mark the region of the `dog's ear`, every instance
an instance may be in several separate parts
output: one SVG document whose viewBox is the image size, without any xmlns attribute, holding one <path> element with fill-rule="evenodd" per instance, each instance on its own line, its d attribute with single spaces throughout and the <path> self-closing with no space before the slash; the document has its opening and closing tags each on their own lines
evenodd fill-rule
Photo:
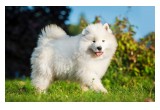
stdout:
<svg viewBox="0 0 160 110">
<path fill-rule="evenodd" d="M 102 26 L 110 33 L 112 33 L 112 31 L 109 26 L 108 23 L 106 23 Z"/>
<path fill-rule="evenodd" d="M 84 30 L 83 28 L 82 35 L 86 35 L 90 32 L 88 31 L 85 29 Z"/>
</svg>

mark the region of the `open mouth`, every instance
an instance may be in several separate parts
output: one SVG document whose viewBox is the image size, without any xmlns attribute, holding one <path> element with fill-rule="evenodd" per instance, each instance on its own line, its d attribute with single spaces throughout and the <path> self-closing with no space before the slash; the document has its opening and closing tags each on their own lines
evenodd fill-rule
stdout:
<svg viewBox="0 0 160 110">
<path fill-rule="evenodd" d="M 101 56 L 103 53 L 104 52 L 95 52 L 96 56 Z"/>
</svg>

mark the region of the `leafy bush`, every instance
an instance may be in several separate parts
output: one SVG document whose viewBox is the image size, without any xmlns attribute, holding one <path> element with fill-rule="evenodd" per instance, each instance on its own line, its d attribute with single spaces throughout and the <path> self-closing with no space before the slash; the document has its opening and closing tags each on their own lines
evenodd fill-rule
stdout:
<svg viewBox="0 0 160 110">
<path fill-rule="evenodd" d="M 116 70 L 117 73 L 128 74 L 132 76 L 148 76 L 152 78 L 154 78 L 155 68 L 154 63 L 155 65 L 155 36 L 154 32 L 150 33 L 142 39 L 139 40 L 141 41 L 135 41 L 133 37 L 135 33 L 134 28 L 134 26 L 130 24 L 128 20 L 125 18 L 122 19 L 116 18 L 116 22 L 111 26 L 113 31 L 114 31 L 118 43 L 118 47 L 112 62 L 111 67 L 117 68 Z"/>
</svg>

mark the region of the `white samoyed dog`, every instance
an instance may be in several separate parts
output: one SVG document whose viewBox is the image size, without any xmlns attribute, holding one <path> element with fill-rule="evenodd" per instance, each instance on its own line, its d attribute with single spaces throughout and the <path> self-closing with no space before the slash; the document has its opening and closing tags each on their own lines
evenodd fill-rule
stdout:
<svg viewBox="0 0 160 110">
<path fill-rule="evenodd" d="M 31 77 L 33 85 L 34 85 L 39 92 L 45 91 L 51 82 L 52 82 L 58 79 L 59 80 L 67 80 L 76 81 L 80 83 L 82 90 L 87 91 L 85 90 L 91 89 L 98 92 L 102 92 L 107 93 L 107 91 L 102 84 L 101 80 L 105 73 L 116 50 L 117 44 L 115 37 L 112 33 L 112 32 L 107 23 L 103 25 L 100 23 L 96 23 L 98 24 L 91 24 L 86 27 L 82 32 L 82 33 L 76 36 L 72 37 L 71 37 L 64 32 L 61 28 L 56 25 L 49 25 L 44 28 L 39 38 L 37 46 L 34 50 L 32 54 L 31 60 L 32 70 Z"/>
</svg>

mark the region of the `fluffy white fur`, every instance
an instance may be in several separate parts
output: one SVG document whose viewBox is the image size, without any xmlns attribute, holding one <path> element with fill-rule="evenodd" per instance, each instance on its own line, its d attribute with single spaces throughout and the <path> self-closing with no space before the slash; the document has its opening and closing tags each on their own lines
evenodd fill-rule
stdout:
<svg viewBox="0 0 160 110">
<path fill-rule="evenodd" d="M 50 25 L 45 27 L 42 31 L 42 33 L 39 38 L 37 47 L 35 48 L 31 58 L 32 70 L 31 76 L 33 85 L 40 91 L 42 91 L 46 90 L 50 83 L 56 79 L 61 80 L 71 80 L 76 81 L 80 83 L 83 90 L 87 90 L 90 89 L 94 90 L 98 92 L 105 92 L 106 94 L 107 90 L 102 86 L 101 79 L 104 75 L 110 63 L 111 59 L 114 54 L 116 50 L 117 44 L 116 40 L 107 23 L 103 25 L 99 23 L 97 24 L 91 24 L 86 27 L 82 32 L 81 34 L 73 37 L 68 36 L 61 28 L 55 25 Z"/>
</svg>

